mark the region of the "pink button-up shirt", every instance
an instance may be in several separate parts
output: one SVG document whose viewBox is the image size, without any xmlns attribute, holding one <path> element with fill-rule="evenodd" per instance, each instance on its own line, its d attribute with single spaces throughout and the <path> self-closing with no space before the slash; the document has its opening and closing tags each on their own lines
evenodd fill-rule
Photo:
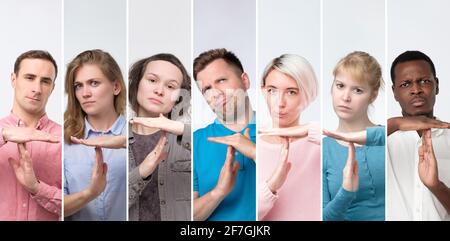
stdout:
<svg viewBox="0 0 450 241">
<path fill-rule="evenodd" d="M 305 220 L 316 221 L 321 220 L 321 180 L 320 157 L 320 135 L 314 131 L 310 130 L 307 137 L 296 140 L 290 143 L 288 157 L 288 159 L 292 164 L 290 171 L 282 187 L 278 190 L 276 195 L 271 192 L 267 184 L 267 181 L 276 169 L 281 158 L 281 154 L 282 144 L 275 144 L 269 143 L 260 138 L 257 140 L 258 150 L 257 162 L 258 176 L 258 220 Z"/>
<path fill-rule="evenodd" d="M 28 192 L 17 180 L 13 169 L 9 163 L 8 158 L 19 160 L 18 147 L 16 143 L 9 142 L 5 142 L 1 134 L 4 128 L 25 126 L 24 122 L 20 120 L 17 116 L 12 114 L 0 120 L 0 220 L 59 220 L 61 215 L 61 202 L 62 198 L 61 183 L 61 143 L 51 143 L 34 141 L 26 143 L 26 149 L 30 154 L 33 164 L 35 175 L 39 181 L 38 192 L 34 195 Z M 48 119 L 47 115 L 44 115 L 37 124 L 36 129 L 44 131 L 56 136 L 61 136 L 61 126 L 54 122 Z"/>
</svg>

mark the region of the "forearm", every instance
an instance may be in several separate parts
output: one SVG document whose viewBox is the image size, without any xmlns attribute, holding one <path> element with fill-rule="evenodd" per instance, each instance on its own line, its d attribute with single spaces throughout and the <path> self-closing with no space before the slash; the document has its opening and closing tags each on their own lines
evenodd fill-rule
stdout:
<svg viewBox="0 0 450 241">
<path fill-rule="evenodd" d="M 151 179 L 152 177 L 150 176 L 145 179 L 143 179 L 139 172 L 139 165 L 138 167 L 134 167 L 129 173 L 129 184 L 128 182 L 129 188 L 129 199 L 128 206 L 130 207 L 134 205 L 139 198 L 139 197 Z"/>
<path fill-rule="evenodd" d="M 395 132 L 399 130 L 398 125 L 398 119 L 402 117 L 392 117 L 394 118 L 389 118 L 387 122 L 387 136 L 388 136 Z"/>
<path fill-rule="evenodd" d="M 60 188 L 53 186 L 51 186 L 41 181 L 38 186 L 38 190 L 36 194 L 32 195 L 32 197 L 37 203 L 48 211 L 52 213 L 56 214 L 61 217 L 62 194 L 62 190 Z"/>
<path fill-rule="evenodd" d="M 430 189 L 430 190 L 443 206 L 446 210 L 448 215 L 450 215 L 450 189 L 444 183 L 440 181 L 438 186 L 435 188 Z"/>
<path fill-rule="evenodd" d="M 222 201 L 222 200 L 226 197 L 222 195 L 217 193 L 215 189 L 214 189 L 202 196 L 194 199 L 194 204 L 193 213 L 194 221 L 203 221 L 207 219 L 209 217 Z"/>
<path fill-rule="evenodd" d="M 356 192 L 350 192 L 341 187 L 340 189 L 334 198 L 324 206 L 323 213 L 323 217 L 324 221 L 335 221 L 344 220 L 345 216 L 346 213 L 352 202 L 355 198 L 356 196 Z"/>
<path fill-rule="evenodd" d="M 258 203 L 258 217 L 260 220 L 264 218 L 269 212 L 273 207 L 276 201 L 278 200 L 278 196 L 273 193 L 272 192 L 268 186 L 267 182 L 263 182 L 259 188 Z"/>
<path fill-rule="evenodd" d="M 70 216 L 74 214 L 83 208 L 91 201 L 95 199 L 96 198 L 92 195 L 91 195 L 87 188 L 84 190 L 73 194 L 67 195 L 64 198 L 64 215 L 65 217 Z"/>
</svg>

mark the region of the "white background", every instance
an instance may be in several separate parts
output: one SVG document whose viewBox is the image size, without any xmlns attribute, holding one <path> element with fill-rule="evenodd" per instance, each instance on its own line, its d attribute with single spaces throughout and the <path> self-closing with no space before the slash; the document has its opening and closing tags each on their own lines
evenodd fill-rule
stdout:
<svg viewBox="0 0 450 241">
<path fill-rule="evenodd" d="M 331 86 L 334 78 L 332 73 L 335 66 L 339 60 L 351 52 L 358 50 L 366 52 L 375 57 L 381 66 L 384 73 L 388 73 L 385 70 L 385 6 L 384 1 L 376 0 L 367 0 L 363 1 L 357 0 L 323 0 L 323 83 L 322 87 L 323 99 L 323 128 L 334 130 L 338 127 L 338 119 L 332 107 Z M 378 97 L 369 109 L 369 118 L 376 124 L 386 124 L 385 112 L 385 91 L 380 89 Z M 388 81 L 387 76 L 383 73 L 383 78 Z"/>
<path fill-rule="evenodd" d="M 46 109 L 48 117 L 57 123 L 62 124 L 61 100 L 63 88 L 63 82 L 62 73 L 64 70 L 62 59 L 61 46 L 62 41 L 61 12 L 62 7 L 61 1 L 47 0 L 32 1 L 18 0 L 2 0 L 0 3 L 0 32 L 2 33 L 0 39 L 0 77 L 1 81 L 0 94 L 1 99 L 0 104 L 0 118 L 9 114 L 12 108 L 14 93 L 11 84 L 10 76 L 13 71 L 15 59 L 21 54 L 29 50 L 36 49 L 48 51 L 54 58 L 58 66 L 58 75 L 55 84 L 55 88 L 48 101 Z"/>
<path fill-rule="evenodd" d="M 256 0 L 193 0 L 193 23 L 193 60 L 201 53 L 208 50 L 218 48 L 226 48 L 230 51 L 234 52 L 241 62 L 245 72 L 249 75 L 251 86 L 247 92 L 249 96 L 253 109 L 256 110 L 255 98 L 257 81 L 256 76 L 256 48 L 255 44 L 256 38 Z M 193 120 L 193 131 L 199 128 L 202 128 L 213 122 L 216 117 L 204 99 L 194 80 L 192 88 Z"/>
<path fill-rule="evenodd" d="M 68 63 L 72 60 L 80 53 L 87 50 L 96 49 L 100 49 L 109 53 L 119 65 L 122 71 L 125 83 L 127 83 L 126 52 L 126 1 L 120 0 L 64 0 L 64 68 L 64 72 Z M 66 107 L 66 97 L 64 107 Z"/>
<path fill-rule="evenodd" d="M 388 66 L 390 71 L 391 64 L 396 57 L 405 51 L 410 50 L 418 50 L 423 52 L 431 58 L 435 66 L 437 75 L 439 82 L 440 92 L 436 97 L 436 102 L 434 110 L 434 114 L 439 118 L 446 121 L 450 121 L 450 111 L 447 110 L 450 102 L 450 34 L 449 26 L 450 20 L 450 2 L 445 0 L 398 0 L 394 1 L 389 1 L 387 6 L 388 12 Z M 390 76 L 386 78 L 388 94 L 388 117 L 397 116 L 401 116 L 401 109 L 399 104 L 394 99 L 391 88 L 392 84 Z"/>
<path fill-rule="evenodd" d="M 129 53 L 128 71 L 132 64 L 141 59 L 160 53 L 170 53 L 179 58 L 191 77 L 192 60 L 191 59 L 191 5 L 190 1 L 182 0 L 129 0 L 129 24 L 128 22 L 129 43 L 128 47 Z M 193 82 L 191 88 L 196 88 Z M 130 108 L 128 114 L 132 114 Z"/>
<path fill-rule="evenodd" d="M 269 0 L 260 0 L 258 4 L 258 78 L 256 86 L 258 105 L 258 121 L 259 127 L 271 127 L 271 120 L 267 105 L 260 88 L 261 84 L 261 78 L 265 67 L 272 59 L 286 53 L 299 55 L 307 59 L 312 65 L 318 81 L 319 94 L 316 98 L 301 114 L 300 119 L 300 123 L 307 123 L 311 121 L 320 123 L 320 109 L 321 93 L 320 86 L 321 82 L 320 77 L 321 72 L 320 65 L 320 1 L 310 0 L 281 0 L 277 1 Z"/>
</svg>

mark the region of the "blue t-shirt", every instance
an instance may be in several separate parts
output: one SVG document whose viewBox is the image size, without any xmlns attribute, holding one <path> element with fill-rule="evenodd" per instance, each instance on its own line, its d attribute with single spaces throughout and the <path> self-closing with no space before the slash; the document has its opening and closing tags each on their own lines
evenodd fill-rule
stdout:
<svg viewBox="0 0 450 241">
<path fill-rule="evenodd" d="M 338 143 L 335 139 L 328 137 L 323 138 L 323 220 L 385 220 L 385 126 L 376 126 L 367 128 L 367 140 L 365 146 L 355 146 L 355 158 L 358 162 L 359 186 L 357 192 L 349 192 L 342 188 L 343 172 L 347 159 L 348 153 L 348 148 Z"/>
<path fill-rule="evenodd" d="M 193 154 L 194 162 L 194 191 L 198 192 L 200 197 L 213 189 L 216 185 L 223 165 L 226 158 L 227 149 L 227 145 L 207 141 L 208 137 L 228 136 L 237 133 L 227 128 L 216 119 L 214 123 L 207 126 L 194 132 L 194 150 Z M 254 161 L 238 152 L 235 156 L 235 161 L 239 161 L 240 165 L 234 188 L 222 201 L 209 217 L 208 220 L 234 220 L 239 221 L 243 220 L 256 221 L 256 166 Z M 252 141 L 256 142 L 255 122 L 256 116 L 255 114 L 253 120 L 239 133 L 243 133 L 246 128 L 250 128 L 250 136 Z"/>
</svg>

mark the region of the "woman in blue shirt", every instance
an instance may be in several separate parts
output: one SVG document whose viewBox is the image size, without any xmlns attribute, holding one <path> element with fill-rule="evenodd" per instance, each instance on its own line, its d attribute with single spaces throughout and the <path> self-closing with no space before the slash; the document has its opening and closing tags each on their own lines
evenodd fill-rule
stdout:
<svg viewBox="0 0 450 241">
<path fill-rule="evenodd" d="M 64 214 L 67 220 L 126 220 L 126 148 L 126 121 L 124 117 L 126 98 L 126 91 L 121 71 L 118 65 L 111 55 L 101 50 L 89 50 L 79 54 L 68 64 L 65 81 L 65 89 L 68 99 L 67 108 L 64 115 L 64 135 L 65 139 L 64 152 Z"/>
<path fill-rule="evenodd" d="M 385 127 L 376 125 L 370 121 L 367 111 L 370 104 L 374 102 L 377 97 L 379 89 L 382 83 L 382 73 L 381 68 L 376 59 L 364 52 L 357 51 L 349 54 L 338 62 L 333 72 L 334 78 L 333 85 L 331 89 L 334 110 L 339 119 L 339 124 L 336 131 L 324 131 L 324 135 L 329 135 L 323 139 L 323 220 L 385 220 Z"/>
</svg>

